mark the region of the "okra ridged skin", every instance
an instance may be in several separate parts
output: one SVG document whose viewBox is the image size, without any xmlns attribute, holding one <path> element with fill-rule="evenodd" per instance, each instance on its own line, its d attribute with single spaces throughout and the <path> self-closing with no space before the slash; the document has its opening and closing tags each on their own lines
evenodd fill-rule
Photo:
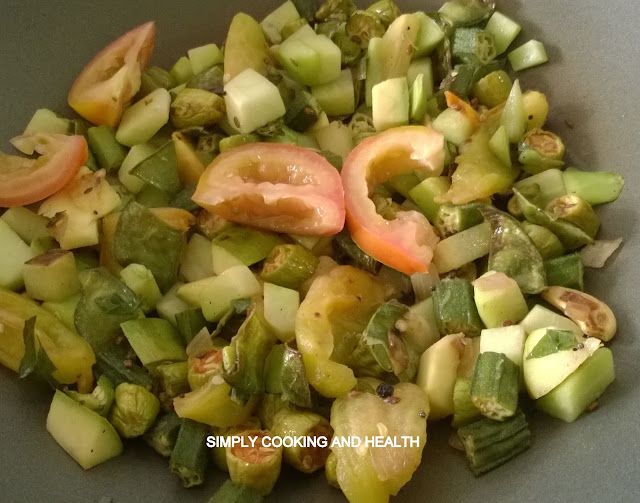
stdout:
<svg viewBox="0 0 640 503">
<path fill-rule="evenodd" d="M 548 286 L 560 286 L 584 291 L 584 283 L 583 279 L 584 271 L 584 266 L 580 252 L 571 254 L 551 259 L 544 262 L 546 276 Z"/>
<path fill-rule="evenodd" d="M 203 484 L 205 477 L 205 473 L 209 459 L 206 443 L 206 439 L 210 432 L 209 426 L 187 419 L 183 419 L 182 423 L 175 446 L 171 454 L 170 465 L 170 470 L 180 478 L 183 487 L 187 488 Z"/>
<path fill-rule="evenodd" d="M 470 389 L 471 400 L 485 417 L 501 422 L 515 414 L 518 403 L 518 399 L 520 372 L 519 366 L 503 354 L 494 352 L 485 352 L 480 354 L 476 363 Z"/>
<path fill-rule="evenodd" d="M 318 263 L 318 258 L 312 253 L 301 245 L 293 244 L 282 244 L 274 247 L 265 260 L 261 273 L 261 277 L 264 281 L 295 290 L 299 289 L 302 284 L 313 275 Z"/>
<path fill-rule="evenodd" d="M 483 418 L 458 430 L 458 434 L 463 444 L 471 469 L 477 477 L 503 464 L 529 448 L 531 443 L 531 433 L 525 417 L 522 411 L 518 411 L 513 417 L 504 422 L 499 422 Z"/>
<path fill-rule="evenodd" d="M 182 419 L 177 416 L 174 411 L 160 417 L 148 432 L 143 437 L 146 443 L 153 448 L 156 452 L 165 457 L 170 457 L 175 446 L 182 423 Z"/>
<path fill-rule="evenodd" d="M 473 287 L 469 281 L 463 279 L 455 278 L 438 282 L 433 293 L 435 313 L 441 335 L 453 334 L 462 332 L 469 337 L 479 336 L 481 331 L 484 327 L 477 310 L 473 294 Z"/>
</svg>

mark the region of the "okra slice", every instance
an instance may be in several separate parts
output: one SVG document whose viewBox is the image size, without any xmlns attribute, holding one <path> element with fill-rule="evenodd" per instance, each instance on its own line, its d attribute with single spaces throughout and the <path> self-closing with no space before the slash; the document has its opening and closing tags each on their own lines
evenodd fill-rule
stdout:
<svg viewBox="0 0 640 503">
<path fill-rule="evenodd" d="M 501 422 L 515 414 L 518 403 L 518 396 L 520 371 L 518 366 L 503 353 L 489 352 L 483 352 L 479 356 L 475 366 L 470 390 L 471 400 L 485 417 Z"/>
<path fill-rule="evenodd" d="M 470 392 L 471 386 L 471 380 L 467 378 L 458 378 L 456 381 L 453 392 L 453 413 L 452 426 L 456 428 L 470 423 L 482 417 L 482 415 L 480 411 L 472 401 Z"/>
<path fill-rule="evenodd" d="M 262 271 L 260 276 L 264 281 L 295 290 L 299 289 L 301 285 L 313 275 L 318 263 L 318 258 L 303 246 L 296 244 L 281 244 L 274 247 L 267 257 L 263 265 Z"/>
<path fill-rule="evenodd" d="M 275 437 L 265 430 L 247 430 L 241 434 L 245 445 L 239 444 L 226 448 L 226 458 L 231 480 L 251 488 L 263 495 L 269 494 L 273 488 L 280 474 L 283 451 L 282 446 L 273 447 Z M 277 439 L 274 444 L 278 445 Z"/>
<path fill-rule="evenodd" d="M 499 422 L 484 418 L 458 430 L 458 434 L 463 444 L 471 469 L 477 477 L 503 464 L 530 447 L 531 435 L 527 421 L 523 413 L 519 410 L 516 415 L 504 422 Z"/>
<path fill-rule="evenodd" d="M 146 443 L 162 456 L 166 457 L 170 457 L 175 446 L 182 423 L 182 419 L 177 416 L 173 411 L 159 418 L 154 425 L 143 437 Z"/>
<path fill-rule="evenodd" d="M 183 419 L 182 423 L 175 446 L 171 454 L 170 465 L 170 470 L 179 477 L 183 487 L 187 488 L 203 484 L 204 482 L 206 469 L 209 459 L 207 452 L 206 439 L 209 434 L 209 426 L 189 419 Z"/>
<path fill-rule="evenodd" d="M 551 259 L 544 262 L 545 271 L 548 285 L 565 287 L 580 290 L 584 290 L 584 284 L 583 280 L 584 268 L 582 256 L 579 252 Z"/>
<path fill-rule="evenodd" d="M 473 286 L 468 280 L 457 278 L 437 282 L 433 294 L 435 313 L 441 335 L 463 333 L 469 337 L 479 336 L 483 326 L 474 301 Z"/>
</svg>

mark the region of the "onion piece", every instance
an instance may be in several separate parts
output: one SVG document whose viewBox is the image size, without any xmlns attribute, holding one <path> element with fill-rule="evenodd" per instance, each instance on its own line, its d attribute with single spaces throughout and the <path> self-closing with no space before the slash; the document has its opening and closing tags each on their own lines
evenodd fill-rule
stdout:
<svg viewBox="0 0 640 503">
<path fill-rule="evenodd" d="M 593 244 L 585 246 L 581 252 L 583 263 L 585 267 L 596 268 L 603 268 L 607 259 L 621 246 L 623 239 L 619 238 L 614 240 L 597 240 Z"/>
</svg>

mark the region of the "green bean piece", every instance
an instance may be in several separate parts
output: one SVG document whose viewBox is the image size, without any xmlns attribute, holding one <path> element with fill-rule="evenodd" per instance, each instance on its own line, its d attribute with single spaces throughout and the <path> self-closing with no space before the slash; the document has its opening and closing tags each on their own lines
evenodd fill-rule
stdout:
<svg viewBox="0 0 640 503">
<path fill-rule="evenodd" d="M 264 501 L 264 497 L 259 493 L 251 488 L 244 485 L 238 484 L 228 479 L 213 496 L 208 503 L 261 503 Z"/>
<path fill-rule="evenodd" d="M 615 201 L 623 189 L 625 182 L 623 177 L 617 173 L 609 172 L 585 172 L 569 167 L 562 174 L 565 186 L 568 193 L 577 195 L 590 204 L 595 205 Z"/>
<path fill-rule="evenodd" d="M 175 446 L 182 423 L 182 419 L 178 417 L 175 412 L 169 412 L 158 419 L 152 427 L 143 437 L 146 443 L 151 447 L 159 454 L 165 457 L 170 457 Z"/>
<path fill-rule="evenodd" d="M 470 203 L 463 205 L 444 204 L 440 207 L 433 223 L 441 237 L 445 238 L 480 224 L 485 220 L 480 210 L 480 204 L 476 203 Z"/>
<path fill-rule="evenodd" d="M 525 221 L 521 223 L 522 227 L 529 236 L 545 261 L 551 259 L 562 256 L 565 253 L 565 249 L 561 242 L 556 235 L 547 228 Z"/>
<path fill-rule="evenodd" d="M 108 126 L 96 126 L 88 129 L 87 134 L 87 141 L 90 149 L 94 155 L 98 165 L 102 169 L 106 170 L 107 172 L 119 169 L 127 154 L 127 148 L 117 142 L 114 130 Z"/>
<path fill-rule="evenodd" d="M 302 284 L 313 275 L 318 263 L 318 258 L 301 245 L 293 244 L 282 244 L 274 247 L 265 260 L 261 273 L 261 277 L 264 281 L 295 290 L 299 289 Z"/>
<path fill-rule="evenodd" d="M 266 360 L 265 367 L 266 380 L 265 387 L 267 393 L 278 394 L 282 395 L 283 399 L 301 407 L 310 408 L 312 405 L 309 385 L 306 377 L 304 364 L 300 353 L 286 345 L 279 344 L 274 346 Z"/>
<path fill-rule="evenodd" d="M 209 426 L 189 419 L 183 419 L 182 423 L 175 446 L 171 454 L 170 463 L 170 470 L 180 478 L 183 487 L 187 488 L 203 484 L 205 479 L 205 473 L 209 458 L 207 454 L 206 438 L 209 434 Z"/>
<path fill-rule="evenodd" d="M 155 66 L 144 68 L 141 75 L 141 84 L 139 94 L 140 97 L 144 97 L 159 88 L 170 89 L 174 88 L 177 84 L 169 72 L 162 68 Z"/>
<path fill-rule="evenodd" d="M 187 83 L 186 88 L 198 89 L 221 95 L 223 91 L 223 79 L 224 73 L 222 65 L 215 65 L 204 70 L 190 79 Z"/>
<path fill-rule="evenodd" d="M 336 237 L 333 242 L 333 246 L 336 253 L 350 264 L 356 267 L 360 268 L 373 274 L 377 274 L 381 268 L 381 264 L 372 257 L 358 247 L 352 239 L 347 230 L 342 230 Z"/>
<path fill-rule="evenodd" d="M 283 452 L 284 461 L 303 473 L 312 473 L 324 467 L 330 452 L 329 447 L 333 431 L 329 423 L 324 417 L 312 412 L 300 412 L 287 409 L 282 409 L 275 415 L 271 432 L 276 436 L 284 438 L 288 437 L 313 439 L 317 442 L 321 442 L 321 438 L 325 439 L 325 447 L 320 446 L 316 447 L 311 446 L 307 447 L 300 446 L 284 447 Z"/>
<path fill-rule="evenodd" d="M 458 434 L 463 444 L 471 469 L 477 477 L 503 464 L 530 447 L 531 435 L 527 421 L 523 413 L 519 410 L 513 417 L 503 422 L 494 421 L 487 418 L 483 418 L 458 430 Z"/>
<path fill-rule="evenodd" d="M 401 15 L 401 10 L 393 0 L 380 0 L 368 6 L 367 11 L 376 14 L 386 29 L 397 17 Z"/>
<path fill-rule="evenodd" d="M 568 194 L 552 200 L 546 207 L 546 211 L 556 218 L 565 220 L 579 227 L 591 237 L 595 238 L 600 226 L 600 220 L 591 205 L 575 194 Z"/>
<path fill-rule="evenodd" d="M 522 210 L 525 217 L 529 222 L 546 227 L 554 233 L 568 250 L 573 250 L 587 244 L 592 244 L 594 241 L 592 237 L 579 227 L 568 221 L 557 218 L 539 207 L 529 198 L 517 189 L 513 188 L 514 192 L 517 198 L 518 204 Z"/>
<path fill-rule="evenodd" d="M 247 398 L 252 395 L 258 395 L 264 393 L 265 389 L 264 366 L 266 359 L 276 342 L 276 338 L 258 315 L 257 311 L 254 311 L 243 324 L 229 346 L 223 352 L 223 375 L 226 382 L 233 387 L 238 396 Z"/>
<path fill-rule="evenodd" d="M 580 253 L 571 254 L 551 259 L 544 262 L 548 286 L 560 286 L 568 288 L 584 291 L 584 284 L 583 280 L 584 268 L 582 257 Z"/>
<path fill-rule="evenodd" d="M 435 313 L 441 335 L 463 333 L 469 337 L 475 337 L 480 335 L 483 325 L 475 305 L 473 287 L 469 281 L 459 278 L 442 280 L 436 284 L 433 295 Z"/>
<path fill-rule="evenodd" d="M 493 271 L 502 272 L 516 281 L 523 293 L 535 294 L 543 290 L 546 286 L 543 261 L 542 257 L 532 241 L 516 220 L 508 214 L 501 212 L 490 206 L 485 206 L 480 210 L 486 220 L 490 222 L 492 229 L 492 235 L 488 268 Z"/>
</svg>

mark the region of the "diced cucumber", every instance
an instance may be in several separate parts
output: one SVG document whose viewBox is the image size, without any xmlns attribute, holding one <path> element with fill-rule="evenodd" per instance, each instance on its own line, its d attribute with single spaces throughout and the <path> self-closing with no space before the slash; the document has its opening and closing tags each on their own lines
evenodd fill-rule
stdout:
<svg viewBox="0 0 640 503">
<path fill-rule="evenodd" d="M 535 40 L 530 40 L 525 44 L 510 52 L 507 57 L 514 71 L 519 71 L 533 67 L 547 62 L 548 58 L 545 47 L 542 42 Z"/>
<path fill-rule="evenodd" d="M 535 175 L 523 179 L 514 184 L 514 187 L 520 191 L 535 184 L 540 187 L 540 201 L 542 205 L 546 206 L 546 204 L 552 200 L 567 194 L 567 189 L 565 185 L 562 171 L 555 169 L 549 169 Z"/>
<path fill-rule="evenodd" d="M 454 410 L 453 401 L 453 392 L 457 377 L 457 369 L 461 357 L 460 350 L 464 338 L 464 334 L 450 334 L 439 340 L 425 351 L 421 357 L 416 382 L 425 392 L 429 400 L 430 408 L 429 419 L 435 420 L 440 419 L 452 414 Z"/>
<path fill-rule="evenodd" d="M 74 320 L 76 307 L 80 299 L 80 294 L 78 294 L 59 302 L 52 302 L 48 301 L 43 303 L 42 307 L 53 314 L 69 329 L 75 331 L 75 322 Z"/>
<path fill-rule="evenodd" d="M 108 420 L 97 413 L 82 405 L 66 395 L 62 391 L 56 390 L 47 418 L 46 428 L 60 446 L 84 469 L 88 469 L 121 454 L 123 450 L 123 445 L 115 429 Z"/>
<path fill-rule="evenodd" d="M 538 329 L 553 327 L 559 329 L 572 331 L 576 336 L 581 337 L 583 333 L 579 326 L 569 319 L 540 305 L 535 305 L 524 319 L 519 323 L 524 329 L 527 335 Z"/>
<path fill-rule="evenodd" d="M 68 119 L 60 117 L 49 109 L 37 109 L 24 131 L 23 135 L 29 135 L 38 133 L 63 134 L 68 134 L 71 126 L 71 121 Z"/>
<path fill-rule="evenodd" d="M 300 16 L 294 4 L 289 0 L 286 1 L 286 2 L 266 16 L 260 24 L 267 40 L 271 44 L 280 44 L 282 40 L 281 30 L 288 24 L 300 19 Z"/>
<path fill-rule="evenodd" d="M 453 235 L 439 242 L 434 251 L 433 262 L 441 275 L 442 274 L 457 269 L 468 263 L 484 256 L 489 253 L 490 242 L 492 233 L 489 222 L 485 222 Z"/>
<path fill-rule="evenodd" d="M 367 52 L 367 71 L 365 85 L 365 96 L 367 108 L 372 106 L 372 89 L 383 80 L 384 63 L 383 56 L 383 38 L 375 37 L 370 39 Z"/>
<path fill-rule="evenodd" d="M 212 43 L 191 49 L 187 51 L 189 61 L 190 61 L 193 74 L 197 75 L 203 71 L 215 65 L 221 64 L 223 61 L 223 54 L 216 44 Z"/>
<path fill-rule="evenodd" d="M 35 254 L 30 248 L 19 236 L 5 221 L 0 219 L 0 241 L 2 252 L 0 259 L 0 286 L 12 290 L 19 290 L 24 286 L 23 277 L 23 267 L 26 262 L 34 258 Z"/>
<path fill-rule="evenodd" d="M 130 264 L 120 272 L 120 276 L 123 282 L 137 295 L 142 299 L 144 311 L 148 311 L 154 309 L 158 303 L 162 300 L 162 294 L 152 273 L 148 268 L 140 264 Z"/>
<path fill-rule="evenodd" d="M 201 303 L 202 293 L 206 287 L 213 283 L 215 283 L 216 277 L 210 277 L 204 279 L 183 284 L 179 288 L 176 292 L 176 296 L 180 299 L 185 302 L 191 307 L 198 307 Z"/>
<path fill-rule="evenodd" d="M 176 294 L 179 289 L 182 285 L 182 283 L 177 283 L 168 291 L 156 306 L 157 313 L 162 318 L 168 321 L 173 325 L 176 326 L 176 322 L 175 315 L 186 310 L 190 309 L 190 306 L 185 302 L 178 298 Z"/>
<path fill-rule="evenodd" d="M 266 321 L 270 325 L 278 339 L 283 342 L 289 342 L 295 338 L 295 324 L 296 316 L 300 303 L 300 296 L 298 291 L 280 286 L 270 283 L 264 283 L 264 316 Z"/>
<path fill-rule="evenodd" d="M 48 220 L 25 207 L 12 207 L 7 209 L 0 219 L 7 223 L 10 228 L 22 239 L 29 245 L 35 240 L 43 239 L 50 237 L 47 228 Z"/>
<path fill-rule="evenodd" d="M 489 146 L 496 157 L 506 166 L 512 166 L 509 138 L 505 128 L 502 124 L 499 129 L 494 134 L 489 142 Z"/>
<path fill-rule="evenodd" d="M 472 134 L 474 130 L 473 125 L 463 112 L 452 108 L 448 108 L 435 118 L 432 124 L 433 129 L 442 133 L 447 141 L 452 143 L 458 146 Z"/>
<path fill-rule="evenodd" d="M 180 267 L 180 272 L 183 278 L 190 282 L 206 278 L 214 275 L 212 256 L 212 245 L 210 240 L 199 234 L 194 234 L 189 241 L 182 256 Z"/>
<path fill-rule="evenodd" d="M 372 111 L 374 127 L 380 132 L 390 128 L 408 124 L 409 120 L 409 94 L 406 76 L 383 81 L 375 86 L 372 91 Z"/>
<path fill-rule="evenodd" d="M 224 249 L 239 260 L 243 265 L 250 266 L 255 264 L 265 259 L 274 247 L 285 242 L 276 234 L 269 232 L 242 226 L 234 226 L 218 234 L 213 240 L 213 245 Z"/>
<path fill-rule="evenodd" d="M 168 122 L 171 102 L 171 97 L 169 92 L 163 88 L 159 88 L 146 96 L 126 110 L 123 115 L 116 134 L 116 140 L 122 144 L 130 147 L 147 142 Z"/>
<path fill-rule="evenodd" d="M 330 116 L 351 115 L 355 110 L 355 94 L 353 80 L 352 70 L 344 69 L 336 80 L 328 83 L 312 87 L 310 92 L 316 99 L 323 110 Z"/>
<path fill-rule="evenodd" d="M 521 368 L 523 364 L 523 354 L 526 335 L 524 329 L 518 325 L 511 325 L 511 326 L 492 328 L 482 330 L 480 338 L 480 353 L 488 352 L 492 352 L 505 354 L 508 358 Z"/>
<path fill-rule="evenodd" d="M 44 301 L 60 302 L 78 293 L 81 287 L 73 253 L 59 249 L 55 249 L 35 257 L 24 264 L 23 273 L 24 282 L 27 293 L 33 299 Z"/>
<path fill-rule="evenodd" d="M 489 271 L 474 282 L 474 299 L 481 318 L 487 328 L 493 328 L 502 326 L 504 322 L 518 323 L 527 315 L 528 311 L 526 302 L 517 282 L 501 272 Z"/>
<path fill-rule="evenodd" d="M 423 74 L 425 92 L 427 99 L 431 98 L 433 95 L 434 86 L 433 69 L 432 60 L 428 57 L 412 60 L 407 73 L 407 81 L 410 88 L 417 77 L 421 74 Z"/>
<path fill-rule="evenodd" d="M 246 69 L 225 85 L 225 100 L 228 120 L 240 133 L 247 134 L 283 116 L 286 111 L 283 101 L 277 87 L 267 79 L 252 69 Z"/>
<path fill-rule="evenodd" d="M 183 56 L 176 62 L 170 71 L 170 74 L 174 81 L 179 85 L 187 83 L 195 75 L 193 67 L 190 59 L 185 56 Z"/>
<path fill-rule="evenodd" d="M 429 96 L 430 91 L 432 93 L 425 81 L 425 75 L 421 73 L 414 79 L 410 92 L 410 117 L 413 122 L 421 123 L 426 115 Z"/>
<path fill-rule="evenodd" d="M 140 178 L 131 174 L 131 172 L 139 163 L 148 158 L 156 152 L 157 148 L 154 147 L 148 144 L 140 144 L 132 147 L 123 162 L 118 172 L 119 181 L 133 194 L 137 194 L 146 186 L 146 182 Z"/>
<path fill-rule="evenodd" d="M 547 335 L 548 328 L 543 328 L 531 332 L 525 341 L 523 366 L 525 385 L 531 398 L 537 399 L 545 395 L 561 383 L 570 375 L 600 347 L 602 341 L 591 337 L 586 339 L 576 336 L 576 345 L 573 349 L 561 350 L 541 357 L 533 358 L 528 356 L 541 339 Z"/>
<path fill-rule="evenodd" d="M 174 327 L 167 320 L 156 318 L 144 318 L 127 321 L 121 324 L 122 331 L 141 362 L 146 367 L 162 362 L 183 361 L 188 358 L 184 348 L 182 340 Z"/>
<path fill-rule="evenodd" d="M 427 56 L 441 43 L 444 38 L 444 32 L 436 21 L 423 12 L 416 12 L 415 14 L 418 18 L 420 23 L 413 54 L 414 57 Z"/>
<path fill-rule="evenodd" d="M 527 117 L 525 114 L 525 110 L 522 91 L 521 90 L 519 80 L 515 80 L 508 98 L 505 104 L 501 117 L 500 122 L 505 128 L 508 136 L 511 143 L 518 143 L 526 131 L 527 127 Z"/>
<path fill-rule="evenodd" d="M 496 11 L 492 15 L 485 27 L 485 31 L 486 31 L 494 35 L 496 52 L 499 55 L 506 51 L 509 46 L 515 39 L 521 30 L 521 26 L 511 19 L 500 12 Z"/>
<path fill-rule="evenodd" d="M 278 50 L 279 59 L 282 65 L 289 74 L 301 83 L 311 86 L 323 84 L 336 80 L 340 76 L 341 66 L 341 53 L 339 48 L 327 37 L 323 35 L 316 35 L 309 26 L 305 25 L 281 44 Z"/>
<path fill-rule="evenodd" d="M 245 265 L 240 259 L 224 248 L 213 243 L 211 247 L 212 263 L 212 268 L 215 275 L 219 275 L 228 269 L 237 266 Z"/>
<path fill-rule="evenodd" d="M 230 307 L 230 303 L 234 300 L 251 297 L 259 293 L 261 289 L 260 284 L 248 267 L 244 266 L 236 266 L 225 271 L 220 275 L 214 278 L 203 290 L 200 297 L 202 310 L 205 317 L 208 321 L 219 321 L 222 316 L 227 312 Z"/>
<path fill-rule="evenodd" d="M 536 401 L 537 407 L 548 414 L 552 416 L 567 422 L 573 422 L 598 398 L 613 381 L 615 376 L 612 352 L 607 348 L 599 348 L 566 379 L 554 389 Z"/>
<path fill-rule="evenodd" d="M 353 137 L 350 128 L 340 121 L 333 121 L 326 127 L 319 130 L 315 133 L 315 137 L 319 145 L 321 150 L 325 150 L 338 155 L 345 159 L 354 147 Z"/>
<path fill-rule="evenodd" d="M 409 191 L 409 195 L 412 201 L 419 207 L 421 212 L 425 215 L 430 222 L 434 222 L 436 216 L 441 205 L 435 202 L 436 198 L 448 192 L 451 184 L 449 178 L 444 176 L 440 177 L 431 177 L 426 179 Z"/>
</svg>

